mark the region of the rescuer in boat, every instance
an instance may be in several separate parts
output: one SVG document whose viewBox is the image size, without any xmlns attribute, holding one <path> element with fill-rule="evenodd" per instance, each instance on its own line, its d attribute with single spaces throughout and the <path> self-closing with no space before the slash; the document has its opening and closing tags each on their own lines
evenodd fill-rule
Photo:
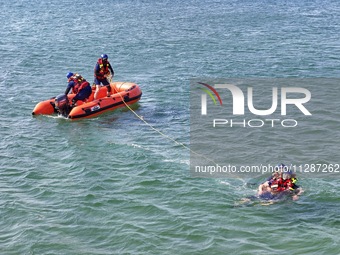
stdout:
<svg viewBox="0 0 340 255">
<path fill-rule="evenodd" d="M 106 79 L 110 77 L 111 81 L 114 75 L 114 71 L 111 65 L 108 60 L 108 56 L 107 54 L 103 54 L 102 53 L 101 58 L 99 58 L 95 66 L 94 71 L 94 83 L 96 86 L 96 90 L 94 95 L 94 99 L 97 99 L 97 95 L 99 91 L 101 83 L 102 84 L 107 87 L 107 95 L 108 97 L 111 95 L 111 91 L 110 82 Z"/>
<path fill-rule="evenodd" d="M 292 199 L 297 200 L 299 195 L 303 192 L 301 188 L 296 185 L 297 179 L 295 175 L 284 165 L 280 163 L 280 165 L 276 167 L 275 172 L 269 177 L 267 181 L 261 184 L 258 189 L 258 195 L 259 197 L 267 200 L 278 199 L 284 195 L 288 195 L 288 194 L 292 195 Z"/>
<path fill-rule="evenodd" d="M 89 82 L 86 81 L 82 76 L 78 74 L 74 74 L 70 71 L 67 75 L 68 81 L 68 85 L 66 89 L 65 94 L 66 95 L 70 92 L 71 88 L 74 94 L 76 94 L 72 100 L 72 106 L 76 106 L 75 105 L 78 100 L 81 100 L 85 102 L 90 96 L 92 92 L 92 89 Z"/>
</svg>

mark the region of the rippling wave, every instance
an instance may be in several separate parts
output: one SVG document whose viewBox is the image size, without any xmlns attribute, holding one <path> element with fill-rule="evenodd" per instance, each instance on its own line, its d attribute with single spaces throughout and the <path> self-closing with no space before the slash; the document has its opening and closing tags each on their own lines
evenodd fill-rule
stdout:
<svg viewBox="0 0 340 255">
<path fill-rule="evenodd" d="M 14 0 L 2 3 L 0 37 L 0 87 L 3 93 L 0 103 L 0 202 L 1 212 L 0 249 L 3 254 L 270 254 L 339 254 L 339 179 L 311 178 L 301 175 L 298 181 L 305 191 L 298 201 L 287 199 L 268 205 L 257 199 L 243 204 L 244 198 L 255 197 L 257 187 L 267 176 L 244 179 L 225 178 L 221 179 L 192 178 L 189 171 L 189 150 L 156 133 L 127 110 L 107 113 L 93 119 L 71 122 L 59 117 L 31 116 L 32 109 L 38 102 L 64 92 L 66 87 L 66 72 L 80 72 L 87 80 L 92 81 L 94 64 L 101 53 L 107 53 L 114 68 L 116 80 L 137 82 L 143 90 L 143 97 L 134 110 L 155 128 L 179 142 L 189 146 L 189 79 L 194 78 L 265 77 L 339 77 L 339 21 L 340 5 L 334 1 L 200 1 L 95 1 L 83 0 L 77 4 L 69 0 L 34 1 L 26 2 Z M 245 145 L 256 148 L 266 145 L 284 144 L 275 158 L 266 157 L 273 165 L 285 161 L 294 162 L 309 154 L 311 159 L 328 163 L 328 157 L 338 161 L 339 115 L 338 111 L 320 99 L 332 94 L 333 98 L 339 98 L 338 89 L 331 92 L 321 86 L 312 91 L 315 117 L 314 128 L 301 127 L 300 134 L 307 138 L 305 145 L 289 134 L 259 132 L 243 133 L 245 144 L 231 144 L 236 151 L 225 152 L 232 162 L 257 161 L 256 155 L 246 158 L 243 150 Z M 217 148 L 209 146 L 206 151 L 213 154 Z M 204 131 L 205 126 L 197 127 L 198 132 Z M 253 139 L 267 141 L 255 144 Z"/>
</svg>

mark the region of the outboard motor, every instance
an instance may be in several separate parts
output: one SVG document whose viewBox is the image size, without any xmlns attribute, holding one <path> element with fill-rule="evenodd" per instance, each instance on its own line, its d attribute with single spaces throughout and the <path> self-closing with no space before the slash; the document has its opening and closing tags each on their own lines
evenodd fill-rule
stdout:
<svg viewBox="0 0 340 255">
<path fill-rule="evenodd" d="M 59 113 L 65 117 L 68 117 L 69 113 L 70 113 L 71 109 L 67 95 L 63 94 L 59 95 L 55 98 L 55 107 L 58 111 Z"/>
</svg>

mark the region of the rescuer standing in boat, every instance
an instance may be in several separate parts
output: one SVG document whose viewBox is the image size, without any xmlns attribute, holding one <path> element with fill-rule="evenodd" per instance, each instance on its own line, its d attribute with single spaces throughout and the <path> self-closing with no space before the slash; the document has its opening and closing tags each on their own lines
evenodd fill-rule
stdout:
<svg viewBox="0 0 340 255">
<path fill-rule="evenodd" d="M 107 87 L 107 96 L 111 96 L 111 90 L 110 83 L 107 78 L 108 78 L 112 79 L 114 75 L 114 70 L 113 70 L 111 65 L 108 60 L 108 55 L 106 54 L 102 54 L 100 58 L 98 60 L 95 66 L 94 71 L 94 82 L 96 86 L 96 90 L 94 95 L 94 99 L 97 99 L 97 95 L 99 91 L 101 83 L 102 84 Z"/>
</svg>

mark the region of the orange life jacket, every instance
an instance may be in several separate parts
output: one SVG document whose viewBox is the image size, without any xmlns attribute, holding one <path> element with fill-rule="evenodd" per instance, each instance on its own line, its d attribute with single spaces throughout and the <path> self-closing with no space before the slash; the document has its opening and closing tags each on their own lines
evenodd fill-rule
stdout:
<svg viewBox="0 0 340 255">
<path fill-rule="evenodd" d="M 90 85 L 81 75 L 77 74 L 76 74 L 71 77 L 70 76 L 69 82 L 72 81 L 76 84 L 72 87 L 72 92 L 75 94 L 79 93 L 81 90 L 85 88 L 85 87 Z"/>
<path fill-rule="evenodd" d="M 84 79 L 81 83 L 78 83 L 77 89 L 76 87 L 77 92 L 74 93 L 78 93 L 83 89 L 88 86 L 90 86 L 90 83 Z"/>
<path fill-rule="evenodd" d="M 100 57 L 97 62 L 99 66 L 100 69 L 98 74 L 95 70 L 95 77 L 98 79 L 104 79 L 106 75 L 110 73 L 109 69 L 109 65 L 110 65 L 108 61 L 107 61 L 105 65 Z"/>
<path fill-rule="evenodd" d="M 272 190 L 273 188 L 273 191 L 277 191 L 279 192 L 284 190 L 285 189 L 283 183 L 283 179 L 281 178 L 277 179 L 275 179 L 271 181 L 270 180 L 270 185 L 269 185 Z"/>
<path fill-rule="evenodd" d="M 279 192 L 287 190 L 294 190 L 294 184 L 292 180 L 290 179 L 284 180 L 281 178 L 273 180 L 270 183 L 270 187 L 275 191 Z"/>
<path fill-rule="evenodd" d="M 285 189 L 294 190 L 293 185 L 294 187 L 294 185 L 291 179 L 288 179 L 283 182 L 283 187 L 284 185 Z"/>
</svg>

